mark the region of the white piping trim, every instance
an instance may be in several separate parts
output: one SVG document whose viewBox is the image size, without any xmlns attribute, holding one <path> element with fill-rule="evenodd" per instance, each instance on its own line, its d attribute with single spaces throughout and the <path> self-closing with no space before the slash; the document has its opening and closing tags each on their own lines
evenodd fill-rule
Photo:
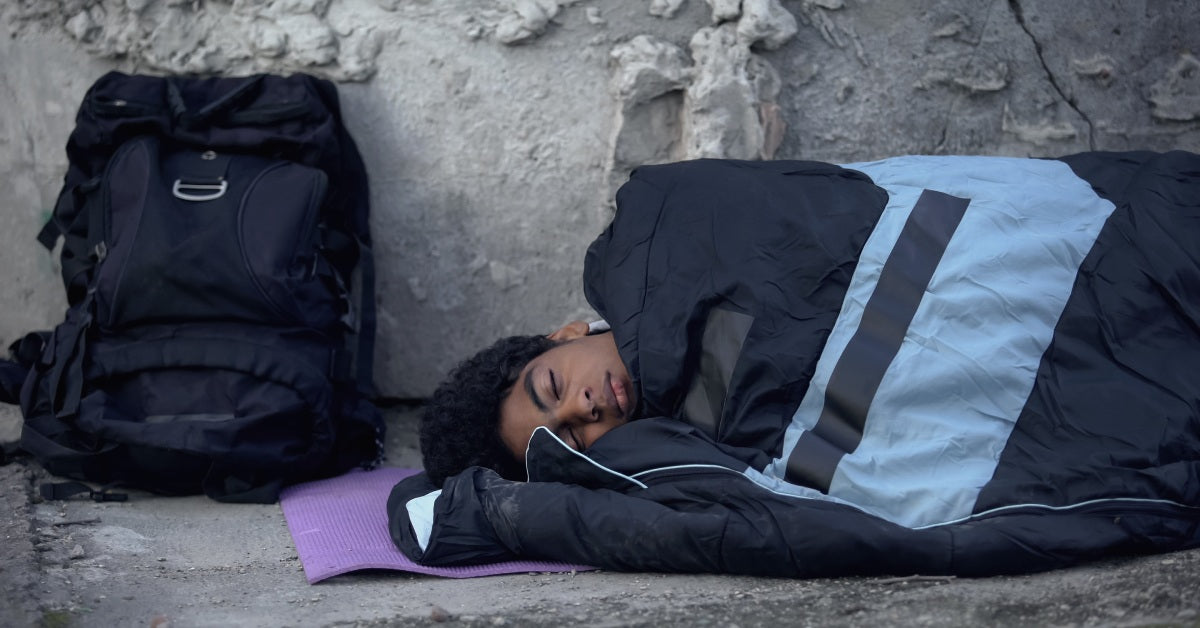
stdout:
<svg viewBox="0 0 1200 628">
<path fill-rule="evenodd" d="M 633 474 L 634 478 L 661 471 L 690 468 L 709 468 L 718 469 L 740 475 L 744 474 L 728 467 L 722 465 L 712 464 L 703 464 L 697 463 L 695 464 L 689 464 L 675 465 L 650 469 Z"/>
<path fill-rule="evenodd" d="M 529 442 L 526 448 L 526 477 L 530 477 L 529 468 L 529 444 L 533 439 L 533 434 L 536 434 L 539 430 L 543 430 L 563 446 L 569 452 L 581 458 L 596 467 L 608 473 L 629 481 L 643 489 L 648 488 L 647 485 L 639 481 L 634 478 L 623 474 L 604 466 L 572 448 L 545 426 L 538 426 L 531 435 Z"/>
<path fill-rule="evenodd" d="M 914 530 L 918 530 L 956 524 L 1004 511 L 1028 508 L 1032 508 L 1056 511 L 1065 511 L 1097 504 L 1115 502 L 1147 503 L 1169 505 L 1200 512 L 1200 507 L 1184 504 L 1169 500 L 1125 497 L 1114 497 L 1112 498 L 1096 499 L 1063 506 L 1055 506 L 1031 503 L 1006 505 L 952 520 L 908 528 Z M 776 490 L 759 482 L 749 472 L 742 472 L 741 475 L 760 488 L 773 494 L 796 499 L 838 504 L 850 507 L 863 513 L 895 523 L 877 514 L 872 513 L 855 504 L 838 499 L 822 499 L 789 493 Z M 747 471 L 760 472 L 748 466 Z"/>
<path fill-rule="evenodd" d="M 1034 503 L 1006 505 L 970 515 L 953 520 L 911 528 L 915 530 L 950 525 L 982 517 L 1003 511 L 1028 508 L 1058 511 L 1065 511 L 1097 504 L 1115 502 L 1127 502 L 1172 505 L 1186 509 L 1200 511 L 1200 507 L 1183 504 L 1169 500 L 1123 497 L 1113 497 L 1115 498 L 1096 499 L 1065 506 L 1054 506 Z"/>
<path fill-rule="evenodd" d="M 578 456 L 597 468 L 608 473 L 629 481 L 643 489 L 649 487 L 635 478 L 662 471 L 691 468 L 719 469 L 741 476 L 760 488 L 774 494 L 797 499 L 816 501 L 827 501 L 848 506 L 869 515 L 879 517 L 856 505 L 840 500 L 821 500 L 775 490 L 758 482 L 749 474 L 722 465 L 701 463 L 674 465 L 644 470 L 630 476 L 623 474 L 598 463 L 572 448 L 545 426 L 539 426 L 533 431 L 544 430 L 572 454 Z M 908 528 L 914 530 L 919 530 L 955 524 L 1005 511 L 1028 508 L 1061 511 L 1071 510 L 1097 504 L 1126 502 L 1170 505 L 1190 510 L 1200 511 L 1200 507 L 1183 504 L 1169 500 L 1121 497 L 1090 500 L 1070 505 L 1058 506 L 1032 503 L 1007 505 L 948 521 Z M 526 472 L 529 476 L 528 461 L 529 445 L 526 447 Z M 753 469 L 748 466 L 747 471 Z"/>
</svg>

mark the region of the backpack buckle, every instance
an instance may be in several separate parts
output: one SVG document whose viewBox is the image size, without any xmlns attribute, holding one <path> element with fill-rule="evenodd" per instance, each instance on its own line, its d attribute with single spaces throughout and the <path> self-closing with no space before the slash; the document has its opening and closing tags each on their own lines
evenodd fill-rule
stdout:
<svg viewBox="0 0 1200 628">
<path fill-rule="evenodd" d="M 223 196 L 228 186 L 226 180 L 220 180 L 215 183 L 207 183 L 189 182 L 178 179 L 173 183 L 172 192 L 175 197 L 186 201 L 199 202 L 215 200 Z"/>
</svg>

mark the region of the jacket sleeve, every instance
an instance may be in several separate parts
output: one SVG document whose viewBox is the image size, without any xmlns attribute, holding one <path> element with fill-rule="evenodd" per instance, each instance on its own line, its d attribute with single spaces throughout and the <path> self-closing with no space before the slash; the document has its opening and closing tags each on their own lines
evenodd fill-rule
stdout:
<svg viewBox="0 0 1200 628">
<path fill-rule="evenodd" d="M 437 489 L 419 474 L 396 485 L 388 505 L 392 538 L 405 554 L 420 564 L 450 566 L 526 558 L 580 563 L 618 571 L 701 572 L 810 577 L 859 573 L 944 572 L 949 563 L 949 543 L 940 532 L 918 533 L 931 543 L 912 543 L 913 532 L 837 504 L 816 501 L 804 508 L 780 508 L 758 488 L 751 494 L 729 485 L 718 487 L 724 498 L 714 499 L 712 493 L 694 494 L 687 485 L 672 483 L 633 494 L 550 482 L 511 482 L 484 468 L 473 468 L 448 479 L 433 503 L 428 540 L 421 544 L 411 520 L 410 501 L 433 493 Z"/>
<path fill-rule="evenodd" d="M 442 566 L 467 565 L 523 558 L 573 562 L 617 570 L 652 570 L 690 572 L 720 572 L 719 562 L 713 559 L 712 550 L 720 545 L 725 523 L 719 515 L 696 513 L 684 516 L 663 505 L 610 490 L 547 482 L 515 482 L 504 479 L 489 469 L 475 467 L 448 479 L 432 504 L 432 513 L 418 513 L 420 499 L 439 492 L 422 474 L 405 479 L 394 488 L 388 502 L 390 533 L 398 548 L 417 563 Z M 429 537 L 421 539 L 423 525 Z"/>
</svg>

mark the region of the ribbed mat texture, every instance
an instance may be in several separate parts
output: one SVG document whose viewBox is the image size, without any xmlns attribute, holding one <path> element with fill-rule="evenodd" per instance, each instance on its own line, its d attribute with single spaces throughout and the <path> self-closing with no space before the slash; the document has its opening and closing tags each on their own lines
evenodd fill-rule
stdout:
<svg viewBox="0 0 1200 628">
<path fill-rule="evenodd" d="M 554 572 L 591 570 L 588 566 L 542 561 L 515 561 L 467 567 L 438 567 L 422 566 L 410 560 L 397 549 L 390 538 L 386 502 L 393 486 L 402 479 L 419 471 L 413 469 L 382 468 L 369 471 L 354 471 L 338 477 L 291 486 L 282 491 L 280 503 L 308 581 L 312 584 L 336 575 L 363 569 L 386 569 L 455 578 L 464 578 L 526 572 Z"/>
</svg>

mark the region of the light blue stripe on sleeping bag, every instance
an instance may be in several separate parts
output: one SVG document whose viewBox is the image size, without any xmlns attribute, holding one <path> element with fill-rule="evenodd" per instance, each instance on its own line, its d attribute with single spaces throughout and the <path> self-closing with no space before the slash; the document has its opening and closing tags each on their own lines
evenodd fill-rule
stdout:
<svg viewBox="0 0 1200 628">
<path fill-rule="evenodd" d="M 777 492 L 850 504 L 895 523 L 911 527 L 934 525 L 970 515 L 981 487 L 991 478 L 1003 447 L 1032 388 L 1037 369 L 1073 285 L 1079 267 L 1113 208 L 1060 161 L 989 157 L 910 156 L 845 166 L 866 174 L 889 193 L 888 205 L 864 248 L 844 302 L 808 390 L 786 432 L 782 456 L 752 478 Z M 899 349 L 885 373 L 869 408 L 860 445 L 839 461 L 827 494 L 785 482 L 787 460 L 801 434 L 814 426 L 821 412 L 831 372 L 857 327 L 883 267 L 917 199 L 924 188 L 971 200 L 929 283 Z"/>
</svg>

